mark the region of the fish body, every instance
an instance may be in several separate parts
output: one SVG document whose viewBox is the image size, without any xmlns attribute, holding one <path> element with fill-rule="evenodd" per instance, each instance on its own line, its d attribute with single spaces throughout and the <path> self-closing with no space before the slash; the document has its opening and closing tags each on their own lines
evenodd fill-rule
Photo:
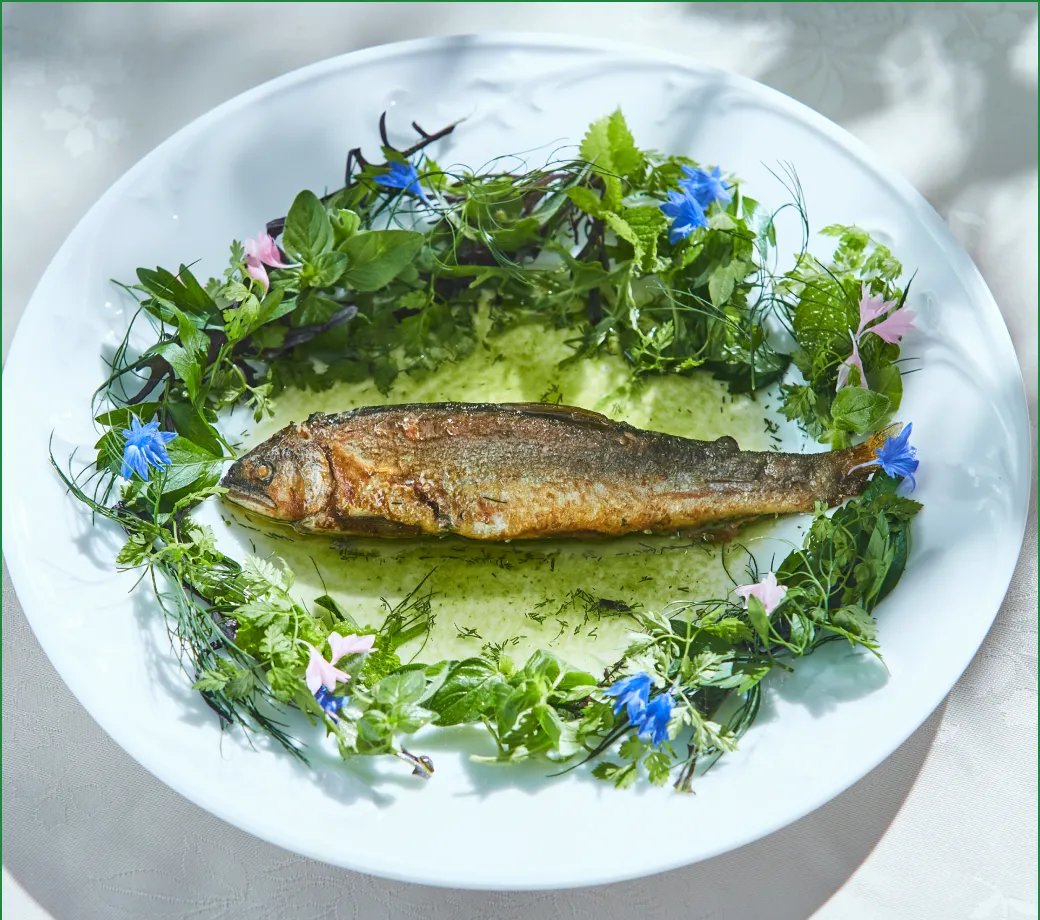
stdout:
<svg viewBox="0 0 1040 920">
<path fill-rule="evenodd" d="M 863 491 L 871 470 L 857 467 L 874 459 L 874 452 L 890 431 L 849 450 L 812 454 L 741 451 L 731 436 L 703 442 L 639 429 L 580 408 L 534 404 L 476 404 L 444 403 L 370 407 L 334 415 L 314 414 L 301 424 L 291 424 L 233 464 L 222 481 L 227 499 L 258 514 L 290 524 L 303 533 L 391 536 L 450 534 L 490 541 L 575 536 L 689 532 L 724 527 L 764 515 L 812 511 L 817 501 L 833 506 Z"/>
</svg>

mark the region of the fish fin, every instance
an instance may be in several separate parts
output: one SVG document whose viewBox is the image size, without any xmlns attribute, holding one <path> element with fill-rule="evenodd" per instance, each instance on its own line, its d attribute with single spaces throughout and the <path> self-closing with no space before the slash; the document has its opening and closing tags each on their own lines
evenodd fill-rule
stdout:
<svg viewBox="0 0 1040 920">
<path fill-rule="evenodd" d="M 844 463 L 844 474 L 847 475 L 856 468 L 865 464 L 869 464 L 876 460 L 876 453 L 886 442 L 890 437 L 894 437 L 899 434 L 903 427 L 902 423 L 896 423 L 872 435 L 864 442 L 842 452 Z"/>
<path fill-rule="evenodd" d="M 555 404 L 550 404 L 531 402 L 501 404 L 502 408 L 511 409 L 530 414 L 549 416 L 572 421 L 580 421 L 594 423 L 605 428 L 616 429 L 620 427 L 628 427 L 599 413 L 579 407 Z"/>
</svg>

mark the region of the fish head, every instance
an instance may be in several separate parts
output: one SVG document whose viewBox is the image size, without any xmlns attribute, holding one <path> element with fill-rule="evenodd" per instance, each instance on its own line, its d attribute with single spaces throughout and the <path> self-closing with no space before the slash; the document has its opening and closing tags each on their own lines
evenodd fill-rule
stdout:
<svg viewBox="0 0 1040 920">
<path fill-rule="evenodd" d="M 305 426 L 290 425 L 235 462 L 223 477 L 221 484 L 226 490 L 227 500 L 262 516 L 291 523 L 318 513 L 326 507 L 332 492 L 332 475 L 327 456 Z"/>
</svg>

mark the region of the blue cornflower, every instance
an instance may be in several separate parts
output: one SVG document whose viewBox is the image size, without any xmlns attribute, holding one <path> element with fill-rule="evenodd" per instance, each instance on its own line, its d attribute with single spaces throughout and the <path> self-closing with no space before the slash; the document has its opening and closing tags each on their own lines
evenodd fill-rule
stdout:
<svg viewBox="0 0 1040 920">
<path fill-rule="evenodd" d="M 878 460 L 872 462 L 878 465 L 889 475 L 895 478 L 909 479 L 911 491 L 916 487 L 914 474 L 920 464 L 916 458 L 917 450 L 907 442 L 912 430 L 912 422 L 896 437 L 889 437 L 880 449 L 874 450 Z"/>
<path fill-rule="evenodd" d="M 616 682 L 604 691 L 605 695 L 617 697 L 614 709 L 615 716 L 623 710 L 626 710 L 629 722 L 633 724 L 638 724 L 647 705 L 652 682 L 650 676 L 644 671 Z"/>
<path fill-rule="evenodd" d="M 134 416 L 131 420 L 131 429 L 121 431 L 125 438 L 125 443 L 120 473 L 123 478 L 129 480 L 135 471 L 147 482 L 149 477 L 149 466 L 160 468 L 170 464 L 171 460 L 164 446 L 178 436 L 173 432 L 162 432 L 158 430 L 159 426 L 158 418 L 144 425 Z"/>
<path fill-rule="evenodd" d="M 688 189 L 681 191 L 668 191 L 669 202 L 660 204 L 661 209 L 672 221 L 669 237 L 670 242 L 674 243 L 688 236 L 696 229 L 707 225 L 704 208 Z"/>
<path fill-rule="evenodd" d="M 645 742 L 649 741 L 651 745 L 655 746 L 668 739 L 668 727 L 674 705 L 674 700 L 670 691 L 659 695 L 647 705 L 643 713 L 638 729 L 639 738 Z"/>
<path fill-rule="evenodd" d="M 705 170 L 686 166 L 682 166 L 683 171 L 687 178 L 679 181 L 680 187 L 690 192 L 706 213 L 712 203 L 717 201 L 724 206 L 732 201 L 732 194 L 723 183 L 720 170 L 717 165 L 711 173 Z"/>
<path fill-rule="evenodd" d="M 425 191 L 419 183 L 419 176 L 413 164 L 393 161 L 389 163 L 389 172 L 375 177 L 373 181 L 378 184 L 388 188 L 395 188 L 414 194 L 426 203 L 430 203 Z"/>
<path fill-rule="evenodd" d="M 335 720 L 339 711 L 347 705 L 347 698 L 335 696 L 322 684 L 314 694 L 316 700 L 325 712 L 327 713 Z"/>
</svg>

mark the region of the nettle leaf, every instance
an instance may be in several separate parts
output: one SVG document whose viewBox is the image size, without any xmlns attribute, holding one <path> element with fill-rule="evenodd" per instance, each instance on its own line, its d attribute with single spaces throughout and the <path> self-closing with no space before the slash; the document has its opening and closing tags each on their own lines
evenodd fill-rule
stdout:
<svg viewBox="0 0 1040 920">
<path fill-rule="evenodd" d="M 288 213 L 281 241 L 283 249 L 296 260 L 305 263 L 313 263 L 321 253 L 331 249 L 333 242 L 333 230 L 325 207 L 314 193 L 305 189 L 297 195 Z"/>
<path fill-rule="evenodd" d="M 596 121 L 590 126 L 581 143 L 580 152 L 583 159 L 596 165 L 603 171 L 627 177 L 635 181 L 642 177 L 646 162 L 645 156 L 636 146 L 620 108 L 612 114 Z"/>
<path fill-rule="evenodd" d="M 643 272 L 653 271 L 656 262 L 659 236 L 668 228 L 668 219 L 658 206 L 640 206 L 625 209 L 623 213 L 624 220 L 638 241 L 638 252 L 637 259 Z"/>
<path fill-rule="evenodd" d="M 420 233 L 408 230 L 388 229 L 360 233 L 348 239 L 339 248 L 349 259 L 349 266 L 342 277 L 342 282 L 359 291 L 374 291 L 387 285 L 409 265 L 422 247 L 425 237 Z"/>
<path fill-rule="evenodd" d="M 832 402 L 831 409 L 832 422 L 835 428 L 857 434 L 863 434 L 875 430 L 889 413 L 891 408 L 891 401 L 883 394 L 857 387 L 848 386 L 839 391 Z"/>
</svg>

